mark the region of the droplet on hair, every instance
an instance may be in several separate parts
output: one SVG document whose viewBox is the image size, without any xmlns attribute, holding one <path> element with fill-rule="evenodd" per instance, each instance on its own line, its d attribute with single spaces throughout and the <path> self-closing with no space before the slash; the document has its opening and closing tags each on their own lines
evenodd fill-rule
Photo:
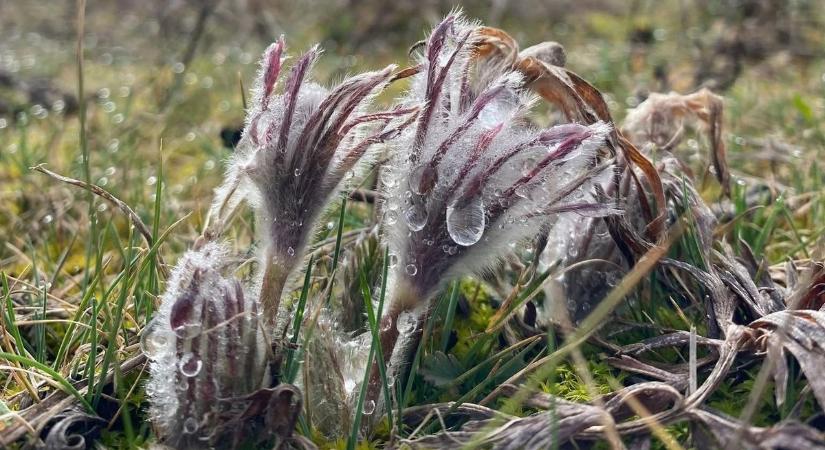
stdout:
<svg viewBox="0 0 825 450">
<path fill-rule="evenodd" d="M 486 223 L 486 218 L 482 198 L 478 196 L 466 202 L 462 202 L 448 206 L 446 214 L 447 228 L 451 238 L 458 244 L 464 246 L 470 246 L 478 242 L 483 235 Z"/>
<path fill-rule="evenodd" d="M 404 211 L 404 216 L 408 226 L 411 231 L 419 231 L 423 229 L 427 222 L 429 214 L 424 206 L 416 202 L 412 202 Z"/>
<path fill-rule="evenodd" d="M 202 368 L 203 364 L 199 356 L 192 353 L 185 353 L 182 357 L 178 364 L 179 371 L 186 377 L 193 377 L 197 376 L 200 372 Z"/>
<path fill-rule="evenodd" d="M 363 414 L 366 415 L 372 415 L 375 410 L 375 401 L 371 400 L 369 400 L 364 403 L 363 408 Z"/>
</svg>

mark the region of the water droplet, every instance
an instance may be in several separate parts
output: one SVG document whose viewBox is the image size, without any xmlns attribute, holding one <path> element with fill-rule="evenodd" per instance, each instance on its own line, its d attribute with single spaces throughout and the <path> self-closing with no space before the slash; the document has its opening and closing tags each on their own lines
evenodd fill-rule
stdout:
<svg viewBox="0 0 825 450">
<path fill-rule="evenodd" d="M 412 332 L 415 328 L 417 323 L 417 319 L 415 314 L 411 312 L 403 312 L 398 316 L 396 328 L 399 332 L 403 334 Z"/>
<path fill-rule="evenodd" d="M 528 186 L 524 185 L 520 185 L 515 189 L 514 193 L 519 197 L 524 199 L 531 200 L 532 195 L 532 191 Z"/>
<path fill-rule="evenodd" d="M 295 251 L 293 247 L 289 247 L 287 250 L 287 252 L 289 256 L 293 256 L 295 255 Z"/>
<path fill-rule="evenodd" d="M 430 192 L 436 184 L 438 177 L 436 170 L 429 164 L 422 164 L 417 167 L 410 173 L 409 182 L 409 186 L 412 191 L 413 192 L 420 195 L 424 195 Z"/>
<path fill-rule="evenodd" d="M 200 324 L 194 323 L 186 323 L 177 327 L 173 330 L 176 336 L 182 339 L 191 339 L 201 334 L 202 328 Z"/>
<path fill-rule="evenodd" d="M 187 434 L 194 434 L 198 429 L 198 421 L 193 417 L 189 417 L 184 420 L 183 427 L 183 432 Z"/>
<path fill-rule="evenodd" d="M 203 363 L 199 356 L 192 353 L 185 353 L 180 360 L 178 364 L 178 368 L 181 374 L 187 377 L 196 377 L 201 370 Z"/>
<path fill-rule="evenodd" d="M 53 220 L 53 216 L 51 215 L 46 215 L 42 220 L 44 224 L 48 224 L 52 222 Z"/>
<path fill-rule="evenodd" d="M 48 110 L 41 105 L 37 104 L 31 108 L 33 116 L 39 119 L 43 119 L 47 117 L 48 115 Z"/>
<path fill-rule="evenodd" d="M 296 168 L 294 171 L 294 175 L 297 177 L 301 175 L 302 172 L 300 168 Z"/>
<path fill-rule="evenodd" d="M 375 410 L 375 401 L 371 400 L 369 400 L 364 403 L 363 408 L 363 414 L 366 415 L 372 415 Z"/>
<path fill-rule="evenodd" d="M 448 206 L 446 214 L 447 228 L 451 238 L 458 244 L 464 246 L 469 246 L 478 242 L 483 235 L 486 223 L 486 218 L 482 201 L 481 196 L 477 196 L 465 202 L 460 200 L 458 202 Z"/>
<path fill-rule="evenodd" d="M 398 260 L 398 258 L 396 254 L 391 254 L 393 253 L 389 254 L 389 258 L 388 267 L 392 268 L 396 267 Z"/>
<path fill-rule="evenodd" d="M 536 166 L 536 160 L 533 158 L 528 158 L 522 163 L 521 172 L 522 170 L 522 175 L 529 175 Z"/>
<path fill-rule="evenodd" d="M 693 150 L 698 150 L 699 148 L 699 144 L 697 140 L 693 139 L 688 139 L 687 142 L 687 146 Z"/>
<path fill-rule="evenodd" d="M 397 213 L 394 211 L 387 211 L 385 215 L 385 221 L 387 225 L 393 225 L 398 222 L 397 221 Z"/>
<path fill-rule="evenodd" d="M 113 139 L 109 142 L 108 147 L 108 149 L 110 153 L 117 153 L 119 149 L 119 140 L 117 139 Z"/>
<path fill-rule="evenodd" d="M 381 180 L 386 188 L 393 188 L 396 184 L 396 177 L 397 175 L 393 173 L 393 171 L 384 169 L 381 173 Z"/>
<path fill-rule="evenodd" d="M 405 208 L 404 215 L 407 224 L 411 231 L 419 231 L 424 228 L 427 222 L 429 214 L 425 207 L 417 201 L 413 201 L 410 205 Z"/>
<path fill-rule="evenodd" d="M 407 264 L 405 268 L 406 273 L 411 276 L 415 276 L 417 274 L 418 270 L 415 264 Z"/>
<path fill-rule="evenodd" d="M 335 226 L 335 224 L 331 221 L 326 224 L 326 229 L 328 230 L 332 230 Z"/>
<path fill-rule="evenodd" d="M 168 349 L 167 347 L 172 337 L 171 333 L 160 328 L 158 320 L 151 320 L 144 329 L 141 335 L 140 344 L 141 351 L 150 359 L 155 359 Z"/>
<path fill-rule="evenodd" d="M 152 186 L 156 184 L 157 182 L 157 177 L 153 176 L 151 176 L 147 178 L 146 183 L 147 185 Z"/>
</svg>

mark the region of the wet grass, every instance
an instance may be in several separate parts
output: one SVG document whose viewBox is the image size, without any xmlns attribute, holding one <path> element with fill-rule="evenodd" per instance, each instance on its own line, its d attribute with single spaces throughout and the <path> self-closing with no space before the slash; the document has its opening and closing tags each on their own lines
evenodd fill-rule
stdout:
<svg viewBox="0 0 825 450">
<path fill-rule="evenodd" d="M 71 39 L 44 37 L 18 23 L 0 49 L 5 60 L 20 63 L 16 77 L 48 76 L 60 88 L 86 99 L 75 112 L 36 109 L 7 90 L 3 96 L 21 110 L 0 117 L 0 299 L 2 303 L 0 430 L 12 426 L 16 412 L 43 401 L 54 391 L 65 391 L 86 412 L 103 416 L 103 444 L 130 449 L 152 440 L 142 386 L 146 372 L 139 355 L 139 338 L 164 289 L 165 273 L 158 261 L 174 262 L 202 230 L 205 211 L 230 151 L 221 145 L 220 129 L 240 125 L 244 100 L 238 81 L 248 86 L 256 68 L 251 63 L 266 43 L 232 40 L 231 33 L 215 23 L 213 41 L 202 48 L 184 68 L 178 59 L 133 38 L 141 33 L 138 25 L 110 48 L 98 43 L 73 60 Z M 407 437 L 413 430 L 401 424 L 405 407 L 445 401 L 480 403 L 501 383 L 532 364 L 542 366 L 528 382 L 562 398 L 580 402 L 616 390 L 630 375 L 604 363 L 605 349 L 581 344 L 610 317 L 646 325 L 617 336 L 620 343 L 632 343 L 672 330 L 703 329 L 705 311 L 689 298 L 676 297 L 641 270 L 634 282 L 607 299 L 576 332 L 565 337 L 555 332 L 505 345 L 500 310 L 504 297 L 482 280 L 465 279 L 448 286 L 429 317 L 407 377 L 391 386 L 382 370 L 382 395 L 398 404 L 371 444 L 381 443 L 391 432 Z M 726 92 L 725 138 L 735 182 L 731 200 L 733 217 L 717 236 L 737 245 L 740 240 L 772 267 L 813 257 L 825 232 L 825 174 L 820 162 L 825 152 L 825 68 L 824 60 L 794 61 L 779 53 L 747 67 L 734 85 Z M 631 21 L 594 11 L 582 12 L 557 36 L 540 25 L 508 24 L 524 42 L 554 38 L 567 46 L 570 67 L 604 91 L 617 122 L 638 100 L 637 92 L 658 89 L 651 67 L 666 61 L 676 89 L 688 84 L 679 74 L 689 72 L 696 62 L 683 47 L 677 11 L 663 10 L 638 19 L 656 24 L 657 36 L 640 57 L 626 43 Z M 296 288 L 297 311 L 287 372 L 295 379 L 300 359 L 299 328 L 309 292 L 327 284 L 353 245 L 346 232 L 372 226 L 374 205 L 352 201 L 333 216 L 318 259 L 310 259 L 302 284 Z M 764 427 L 794 414 L 801 421 L 821 413 L 798 367 L 791 364 L 786 404 L 777 408 L 770 386 L 756 403 L 751 422 Z M 732 416 L 741 417 L 761 365 L 745 360 L 707 403 Z M 130 206 L 151 232 L 148 241 L 113 203 L 30 169 L 38 165 L 101 187 Z M 351 67 L 374 68 L 393 58 L 403 60 L 404 48 L 396 48 L 356 60 L 331 51 L 318 70 L 333 79 Z M 681 152 L 703 182 L 697 184 L 711 204 L 716 204 L 718 189 L 705 171 L 707 141 L 692 135 Z M 352 449 L 370 447 L 358 437 L 365 392 L 361 393 L 349 437 L 343 442 L 324 442 L 305 422 L 302 431 L 322 446 Z M 704 267 L 689 225 L 667 254 L 698 267 Z M 657 449 L 688 445 L 688 429 L 672 425 L 654 433 Z M 240 248 L 248 248 L 254 237 L 254 219 L 245 211 L 228 236 Z M 376 297 L 370 277 L 391 263 L 382 249 L 371 270 L 358 273 L 360 294 L 366 299 Z M 511 307 L 545 298 L 540 289 L 549 272 L 535 275 L 518 294 Z M 376 343 L 381 307 L 364 302 L 373 343 L 369 358 L 385 359 Z M 671 365 L 689 360 L 687 347 L 655 352 L 655 360 Z M 519 402 L 496 399 L 487 406 L 521 416 L 531 411 Z M 95 13 L 79 43 L 93 42 L 105 34 Z M 504 271 L 514 285 L 526 273 L 512 268 Z M 529 268 L 531 250 L 518 247 L 522 263 Z M 435 419 L 423 430 L 437 432 L 442 425 Z M 54 412 L 43 409 L 41 427 Z"/>
</svg>

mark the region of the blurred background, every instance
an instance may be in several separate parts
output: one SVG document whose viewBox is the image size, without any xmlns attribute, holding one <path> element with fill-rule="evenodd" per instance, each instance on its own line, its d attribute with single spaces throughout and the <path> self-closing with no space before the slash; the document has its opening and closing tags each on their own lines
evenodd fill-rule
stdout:
<svg viewBox="0 0 825 450">
<path fill-rule="evenodd" d="M 726 138 L 734 171 L 791 183 L 794 170 L 822 153 L 824 139 L 820 124 L 825 116 L 824 0 L 499 0 L 454 2 L 439 0 L 170 0 L 89 1 L 86 6 L 84 97 L 89 107 L 88 134 L 92 180 L 127 201 L 143 216 L 151 210 L 159 175 L 165 184 L 164 226 L 189 211 L 197 212 L 187 223 L 192 236 L 199 226 L 202 212 L 243 118 L 243 90 L 251 84 L 262 49 L 283 33 L 293 56 L 317 42 L 326 50 L 314 75 L 322 82 L 335 82 L 348 73 L 407 61 L 407 49 L 444 15 L 456 7 L 487 24 L 505 29 L 524 47 L 547 40 L 559 41 L 567 50 L 567 66 L 603 91 L 617 121 L 651 92 L 675 90 L 685 94 L 705 85 L 726 97 Z M 0 0 L 0 206 L 0 264 L 12 268 L 26 262 L 27 247 L 56 257 L 60 246 L 38 248 L 38 240 L 83 248 L 68 238 L 83 230 L 88 218 L 85 204 L 72 201 L 81 193 L 31 172 L 28 167 L 45 162 L 52 170 L 82 178 L 77 128 L 76 1 Z M 99 203 L 98 214 L 108 215 L 106 203 Z M 159 174 L 161 157 L 167 172 Z"/>
</svg>

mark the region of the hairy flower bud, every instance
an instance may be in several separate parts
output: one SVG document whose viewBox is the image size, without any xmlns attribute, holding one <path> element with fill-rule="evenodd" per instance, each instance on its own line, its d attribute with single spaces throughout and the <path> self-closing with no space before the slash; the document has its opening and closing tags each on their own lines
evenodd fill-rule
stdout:
<svg viewBox="0 0 825 450">
<path fill-rule="evenodd" d="M 246 397 L 267 386 L 267 344 L 259 322 L 259 311 L 255 300 L 245 294 L 238 280 L 223 277 L 221 271 L 225 264 L 226 250 L 216 243 L 208 243 L 199 250 L 185 253 L 173 273 L 159 310 L 142 335 L 141 346 L 150 361 L 151 377 L 146 388 L 151 404 L 150 413 L 164 444 L 177 448 L 204 448 L 205 444 L 237 445 L 244 437 L 243 433 L 257 426 L 254 420 L 238 420 L 249 404 Z"/>
</svg>

